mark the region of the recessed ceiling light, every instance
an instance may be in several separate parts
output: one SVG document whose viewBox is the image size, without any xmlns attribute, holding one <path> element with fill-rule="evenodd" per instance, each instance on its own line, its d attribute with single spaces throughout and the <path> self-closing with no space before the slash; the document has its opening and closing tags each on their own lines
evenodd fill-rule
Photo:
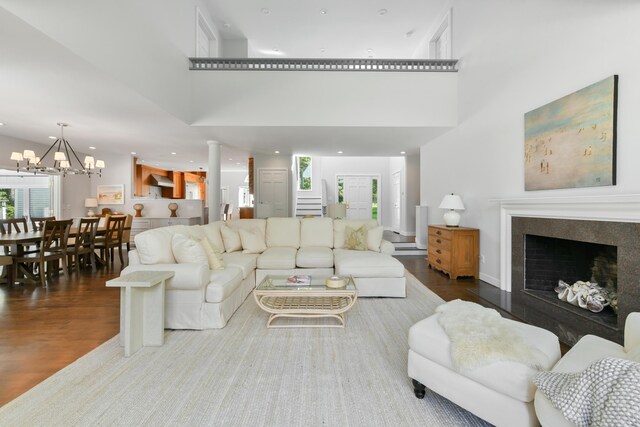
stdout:
<svg viewBox="0 0 640 427">
<path fill-rule="evenodd" d="M 132 155 L 136 155 L 138 153 L 134 152 L 129 153 Z"/>
<path fill-rule="evenodd" d="M 405 151 L 401 151 L 400 154 L 404 154 L 403 155 L 407 153 Z"/>
<path fill-rule="evenodd" d="M 278 53 L 279 52 L 280 52 L 278 48 L 274 48 L 273 51 L 274 52 Z"/>
<path fill-rule="evenodd" d="M 368 53 L 372 53 L 373 51 L 374 50 L 370 48 L 368 49 L 367 50 Z"/>
<path fill-rule="evenodd" d="M 321 9 L 320 12 L 322 15 L 326 15 L 327 14 L 327 10 L 325 9 Z"/>
<path fill-rule="evenodd" d="M 383 8 L 378 11 L 378 14 L 381 16 L 386 15 L 388 12 L 388 10 Z"/>
<path fill-rule="evenodd" d="M 373 56 L 371 55 L 369 55 L 368 58 L 373 58 Z"/>
<path fill-rule="evenodd" d="M 234 159 L 230 158 L 227 160 L 231 161 Z"/>
<path fill-rule="evenodd" d="M 277 150 L 273 152 L 276 154 L 279 154 L 281 152 Z"/>
<path fill-rule="evenodd" d="M 325 48 L 321 48 L 320 51 L 322 53 L 323 53 L 327 50 Z"/>
<path fill-rule="evenodd" d="M 236 162 L 237 166 L 238 165 L 242 164 L 240 162 Z"/>
<path fill-rule="evenodd" d="M 178 153 L 175 152 L 171 152 L 171 155 L 175 155 Z"/>
<path fill-rule="evenodd" d="M 406 37 L 408 38 L 412 37 L 415 31 L 413 30 L 411 30 L 406 33 Z"/>
<path fill-rule="evenodd" d="M 188 161 L 191 163 L 194 163 L 194 161 L 192 160 Z"/>
<path fill-rule="evenodd" d="M 337 151 L 338 154 L 343 154 L 343 151 Z"/>
<path fill-rule="evenodd" d="M 155 165 L 156 166 L 160 166 L 157 162 Z"/>
<path fill-rule="evenodd" d="M 58 138 L 55 136 L 48 136 L 49 139 L 53 139 L 54 140 Z"/>
<path fill-rule="evenodd" d="M 263 14 L 268 15 L 270 12 L 271 11 L 267 8 L 262 8 L 261 11 Z"/>
<path fill-rule="evenodd" d="M 231 28 L 232 25 L 229 23 L 226 22 L 223 24 L 224 28 Z"/>
<path fill-rule="evenodd" d="M 4 123 L 0 122 L 0 126 L 4 126 Z"/>
<path fill-rule="evenodd" d="M 142 163 L 143 163 L 146 161 L 144 160 L 138 160 Z"/>
<path fill-rule="evenodd" d="M 94 150 L 97 148 L 93 146 L 90 146 L 89 149 Z"/>
</svg>

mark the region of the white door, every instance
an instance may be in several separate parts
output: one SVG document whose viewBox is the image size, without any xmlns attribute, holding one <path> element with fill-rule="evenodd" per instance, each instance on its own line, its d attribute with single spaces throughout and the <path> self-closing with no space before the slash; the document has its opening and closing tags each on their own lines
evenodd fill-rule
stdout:
<svg viewBox="0 0 640 427">
<path fill-rule="evenodd" d="M 392 229 L 396 232 L 400 232 L 401 203 L 401 179 L 399 171 L 392 174 Z"/>
<path fill-rule="evenodd" d="M 372 219 L 372 189 L 373 177 L 369 176 L 343 176 L 344 187 L 343 191 L 344 197 L 344 201 L 347 205 L 347 219 Z"/>
<path fill-rule="evenodd" d="M 288 217 L 288 177 L 286 169 L 258 169 L 258 189 L 257 218 L 278 217 Z"/>
</svg>

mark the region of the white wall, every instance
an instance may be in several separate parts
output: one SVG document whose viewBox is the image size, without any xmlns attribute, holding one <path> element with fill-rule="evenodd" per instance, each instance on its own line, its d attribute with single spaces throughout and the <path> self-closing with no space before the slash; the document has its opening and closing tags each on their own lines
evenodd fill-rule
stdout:
<svg viewBox="0 0 640 427">
<path fill-rule="evenodd" d="M 454 57 L 460 58 L 459 85 L 459 126 L 421 148 L 421 204 L 429 204 L 429 223 L 442 223 L 442 212 L 436 208 L 444 195 L 451 192 L 460 193 L 466 206 L 460 225 L 480 228 L 480 251 L 487 261 L 480 265 L 481 278 L 494 284 L 499 284 L 499 204 L 490 199 L 640 193 L 640 144 L 636 143 L 640 132 L 640 122 L 635 118 L 640 112 L 640 58 L 637 54 L 637 43 L 640 38 L 640 3 L 631 0 L 617 2 L 570 0 L 560 2 L 549 0 L 526 0 L 515 2 L 492 0 L 477 2 L 453 0 L 453 22 Z M 614 74 L 619 74 L 617 186 L 561 190 L 524 192 L 524 113 Z"/>
<path fill-rule="evenodd" d="M 68 218 L 82 216 L 86 214 L 86 210 L 84 207 L 84 199 L 90 197 L 91 191 L 91 179 L 86 176 L 68 176 L 61 178 L 62 188 L 62 214 L 63 218 Z M 21 152 L 26 149 L 30 149 L 35 151 L 37 155 L 42 156 L 50 146 L 48 145 L 31 142 L 0 135 L 0 167 L 15 171 L 16 164 L 10 158 L 12 151 Z M 77 153 L 80 158 L 84 158 L 84 153 Z M 52 155 L 51 153 L 46 157 L 52 160 Z M 75 166 L 78 166 L 76 162 Z"/>
<path fill-rule="evenodd" d="M 238 206 L 239 208 L 238 200 L 239 188 L 242 186 L 249 186 L 244 181 L 248 174 L 246 171 L 221 171 L 221 187 L 228 187 L 229 203 L 233 205 L 234 211 L 234 215 L 238 213 Z M 237 215 L 232 216 L 236 219 Z"/>
</svg>

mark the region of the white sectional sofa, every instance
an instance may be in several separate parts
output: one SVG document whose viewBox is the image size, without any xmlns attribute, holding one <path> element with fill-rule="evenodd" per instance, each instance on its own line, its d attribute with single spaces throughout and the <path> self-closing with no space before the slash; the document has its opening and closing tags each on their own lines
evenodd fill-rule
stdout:
<svg viewBox="0 0 640 427">
<path fill-rule="evenodd" d="M 268 274 L 326 276 L 334 274 L 353 276 L 360 297 L 406 297 L 404 266 L 391 256 L 395 247 L 389 242 L 382 240 L 382 228 L 373 220 L 333 220 L 329 218 L 270 218 L 221 221 L 202 226 L 173 226 L 148 230 L 135 236 L 136 250 L 129 252 L 129 265 L 121 274 L 142 270 L 173 271 L 176 275 L 167 282 L 165 305 L 165 327 L 171 329 L 203 329 L 224 327 L 232 315 L 261 280 Z M 198 257 L 177 262 L 172 247 L 176 233 L 198 242 L 205 239 L 222 254 L 224 269 L 212 270 L 207 262 Z M 363 226 L 368 230 L 367 250 L 345 249 L 345 227 L 357 229 Z"/>
</svg>

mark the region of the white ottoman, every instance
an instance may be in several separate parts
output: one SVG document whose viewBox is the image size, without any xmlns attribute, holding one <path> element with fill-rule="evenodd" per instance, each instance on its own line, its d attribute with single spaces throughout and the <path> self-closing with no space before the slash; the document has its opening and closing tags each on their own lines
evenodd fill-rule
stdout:
<svg viewBox="0 0 640 427">
<path fill-rule="evenodd" d="M 338 249 L 334 249 L 335 274 L 345 276 L 352 276 L 358 290 L 358 297 L 406 297 L 406 282 L 404 265 L 399 261 L 388 254 L 369 251 L 361 251 Z"/>
<path fill-rule="evenodd" d="M 533 404 L 536 389 L 531 380 L 537 371 L 521 363 L 506 361 L 495 362 L 473 370 L 464 375 L 454 370 L 450 352 L 450 339 L 438 322 L 438 313 L 413 325 L 409 332 L 408 375 L 413 381 L 415 395 L 419 398 L 424 398 L 426 387 L 496 426 L 537 426 L 538 424 Z M 526 324 L 505 319 L 518 329 L 525 336 L 528 343 L 534 345 L 548 357 L 548 366 L 542 367 L 549 371 L 560 358 L 560 349 L 558 339 L 554 334 L 546 330 Z"/>
</svg>

